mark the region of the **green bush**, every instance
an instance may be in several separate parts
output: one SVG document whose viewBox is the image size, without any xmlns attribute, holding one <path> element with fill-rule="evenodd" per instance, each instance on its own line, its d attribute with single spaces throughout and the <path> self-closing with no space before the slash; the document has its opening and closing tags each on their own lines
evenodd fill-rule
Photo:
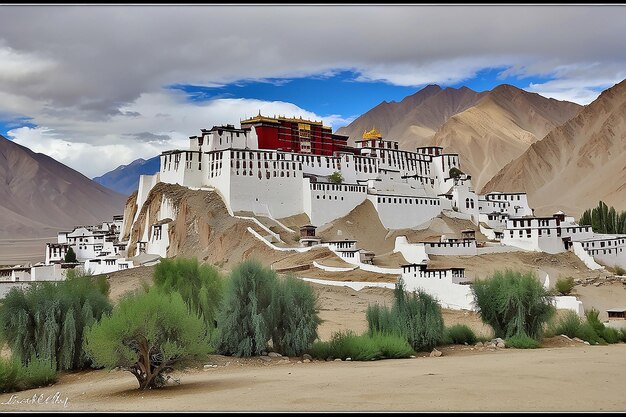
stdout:
<svg viewBox="0 0 626 417">
<path fill-rule="evenodd" d="M 625 276 L 626 274 L 626 269 L 625 269 L 617 265 L 613 267 L 613 269 L 614 273 L 619 276 Z"/>
<path fill-rule="evenodd" d="M 477 342 L 477 338 L 474 332 L 467 325 L 461 324 L 456 324 L 452 326 L 445 328 L 443 341 L 447 344 L 474 344 Z"/>
<path fill-rule="evenodd" d="M 559 278 L 555 284 L 555 290 L 561 295 L 569 295 L 576 285 L 573 277 L 568 277 L 564 278 Z"/>
<path fill-rule="evenodd" d="M 274 318 L 272 340 L 272 346 L 274 350 L 288 356 L 299 356 L 309 349 L 314 341 L 318 338 L 317 328 L 321 321 L 318 314 L 319 309 L 317 298 L 311 286 L 307 283 L 293 276 L 288 276 L 283 280 L 278 282 L 274 291 Z"/>
<path fill-rule="evenodd" d="M 618 343 L 621 339 L 620 331 L 614 328 L 610 327 L 606 327 L 601 331 L 600 335 L 607 343 L 612 344 Z"/>
<path fill-rule="evenodd" d="M 313 344 L 310 350 L 312 357 L 319 359 L 335 358 L 345 359 L 350 358 L 355 361 L 363 361 L 383 359 L 402 358 L 407 358 L 415 353 L 404 337 L 391 334 L 383 334 L 377 333 L 373 334 L 365 333 L 362 335 L 356 335 L 352 330 L 342 332 L 336 332 L 331 336 L 331 340 L 327 342 L 318 341 Z"/>
<path fill-rule="evenodd" d="M 0 358 L 0 392 L 6 392 L 19 391 L 48 385 L 55 382 L 58 377 L 57 371 L 54 365 L 51 361 L 44 359 L 35 359 L 28 361 L 27 365 L 22 364 L 18 359 L 6 359 Z"/>
<path fill-rule="evenodd" d="M 216 326 L 217 313 L 222 297 L 224 280 L 216 268 L 206 264 L 199 264 L 197 258 L 187 259 L 183 258 L 171 259 L 166 258 L 156 265 L 154 273 L 154 285 L 167 293 L 178 292 L 191 310 L 205 320 L 208 328 L 212 334 Z"/>
<path fill-rule="evenodd" d="M 592 344 L 607 344 L 598 333 L 594 327 L 587 321 L 582 323 L 576 336 L 577 337 Z"/>
<path fill-rule="evenodd" d="M 605 328 L 604 324 L 600 321 L 599 316 L 599 312 L 596 308 L 592 308 L 590 309 L 585 311 L 585 314 L 587 322 L 596 332 L 596 333 L 600 334 L 604 329 Z"/>
<path fill-rule="evenodd" d="M 342 175 L 339 171 L 336 171 L 332 173 L 328 178 L 330 182 L 335 184 L 339 184 L 343 183 L 344 179 Z"/>
<path fill-rule="evenodd" d="M 492 327 L 496 336 L 506 339 L 516 335 L 525 334 L 536 340 L 541 338 L 544 324 L 554 315 L 555 309 L 551 303 L 552 299 L 549 293 L 531 272 L 524 274 L 506 269 L 504 272 L 498 271 L 488 279 L 481 279 L 474 281 L 471 287 L 475 298 L 475 303 L 482 321 Z"/>
<path fill-rule="evenodd" d="M 54 363 L 47 359 L 35 359 L 30 360 L 26 366 L 20 366 L 18 369 L 18 386 L 21 390 L 45 386 L 49 385 L 57 381 L 58 377 L 58 374 Z"/>
<path fill-rule="evenodd" d="M 527 335 L 522 333 L 523 334 L 518 334 L 510 337 L 505 340 L 506 347 L 521 349 L 534 349 L 540 347 L 540 343 L 536 340 L 532 338 Z"/>
<path fill-rule="evenodd" d="M 184 368 L 204 358 L 210 351 L 206 325 L 204 320 L 190 310 L 178 292 L 167 294 L 156 287 L 151 287 L 147 292 L 126 295 L 115 307 L 112 313 L 104 317 L 90 328 L 86 335 L 85 349 L 96 364 L 110 369 L 120 367 L 132 373 L 138 380 L 140 389 L 150 389 L 164 385 L 166 381 L 165 376 L 175 370 Z"/>
<path fill-rule="evenodd" d="M 309 284 L 294 277 L 286 277 L 283 281 L 279 281 L 275 272 L 262 266 L 258 261 L 248 260 L 238 265 L 231 273 L 225 290 L 222 307 L 218 316 L 218 351 L 224 355 L 247 356 L 259 355 L 263 350 L 268 350 L 271 339 L 273 349 L 279 353 L 295 356 L 306 351 L 317 337 L 317 326 L 321 321 L 318 315 L 317 299 Z"/>
<path fill-rule="evenodd" d="M 218 328 L 219 332 L 218 347 L 219 352 L 226 355 L 243 356 L 259 355 L 262 351 L 266 350 L 273 331 L 274 315 L 274 307 L 272 303 L 277 280 L 275 272 L 263 267 L 258 261 L 248 260 L 236 266 L 231 273 L 226 286 L 221 308 L 218 314 Z"/>
<path fill-rule="evenodd" d="M 626 343 L 626 328 L 622 328 L 621 330 L 620 328 L 620 339 L 621 341 Z"/>
<path fill-rule="evenodd" d="M 551 322 L 548 328 L 547 334 L 551 336 L 559 335 L 563 334 L 571 338 L 578 337 L 579 331 L 582 324 L 582 320 L 577 313 L 571 310 L 568 310 L 560 317 L 555 322 Z"/>
<path fill-rule="evenodd" d="M 106 295 L 108 284 L 103 276 L 97 278 L 71 271 L 65 281 L 36 283 L 25 289 L 14 288 L 8 293 L 0 307 L 0 336 L 9 346 L 15 358 L 25 364 L 33 357 L 46 359 L 54 363 L 58 370 L 87 368 L 91 363 L 83 349 L 83 335 L 86 329 L 105 313 L 111 311 L 111 304 Z"/>
<path fill-rule="evenodd" d="M 14 360 L 10 360 L 0 357 L 0 393 L 9 392 L 15 389 L 16 385 L 17 385 L 18 369 L 21 365 L 19 361 Z"/>
<path fill-rule="evenodd" d="M 371 335 L 376 333 L 400 335 L 404 337 L 415 351 L 427 351 L 438 345 L 443 340 L 444 324 L 440 306 L 435 298 L 420 290 L 410 293 L 406 292 L 402 278 L 400 278 L 396 284 L 394 292 L 394 303 L 389 311 L 386 307 L 376 306 L 368 306 L 366 313 L 366 318 L 368 322 L 368 330 Z"/>
</svg>

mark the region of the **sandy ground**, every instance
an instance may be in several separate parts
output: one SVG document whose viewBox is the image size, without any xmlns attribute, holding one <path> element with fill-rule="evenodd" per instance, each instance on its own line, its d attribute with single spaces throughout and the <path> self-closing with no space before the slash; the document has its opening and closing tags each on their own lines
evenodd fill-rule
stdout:
<svg viewBox="0 0 626 417">
<path fill-rule="evenodd" d="M 0 265 L 10 265 L 41 262 L 45 261 L 45 253 L 46 243 L 58 241 L 56 236 L 45 238 L 13 239 L 0 239 Z"/>
<path fill-rule="evenodd" d="M 299 358 L 275 358 L 265 362 L 258 357 L 245 359 L 210 354 L 205 363 L 218 365 L 207 369 L 200 367 L 172 375 L 180 381 L 160 390 L 140 392 L 133 376 L 129 372 L 96 370 L 62 374 L 59 381 L 51 386 L 0 396 L 0 411 L 243 411 L 519 411 L 626 411 L 626 400 L 622 391 L 623 371 L 626 367 L 626 344 L 603 346 L 589 346 L 558 337 L 544 340 L 544 348 L 531 350 L 475 348 L 461 345 L 440 347 L 444 355 L 437 358 L 421 352 L 411 359 L 356 362 L 314 361 L 306 364 Z M 349 288 L 311 284 L 318 296 L 322 324 L 318 328 L 320 339 L 327 340 L 336 331 L 350 329 L 358 333 L 366 330 L 365 310 L 371 302 L 391 306 L 393 299 L 392 289 L 368 288 L 358 291 Z M 150 283 L 153 267 L 143 267 L 110 275 L 111 298 L 117 301 L 124 292 L 140 288 L 143 282 Z M 622 284 L 577 286 L 576 291 L 589 302 L 615 304 L 626 298 Z M 483 324 L 475 312 L 443 310 L 445 324 L 466 323 L 480 336 L 491 337 L 491 329 Z M 40 400 L 44 404 L 32 403 L 33 397 Z M 607 299 L 607 294 L 614 294 L 614 299 Z"/>
</svg>

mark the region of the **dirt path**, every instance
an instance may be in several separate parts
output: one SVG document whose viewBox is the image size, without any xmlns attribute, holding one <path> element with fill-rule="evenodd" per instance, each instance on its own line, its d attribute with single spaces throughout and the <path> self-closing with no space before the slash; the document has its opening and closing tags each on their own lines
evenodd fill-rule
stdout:
<svg viewBox="0 0 626 417">
<path fill-rule="evenodd" d="M 626 398 L 623 394 L 623 371 L 626 367 L 626 344 L 606 346 L 578 346 L 529 350 L 508 349 L 442 356 L 438 358 L 420 357 L 412 359 L 365 362 L 325 362 L 297 363 L 298 357 L 288 360 L 276 358 L 269 362 L 243 365 L 234 363 L 204 370 L 197 370 L 180 376 L 181 383 L 157 391 L 139 392 L 135 378 L 123 371 L 94 371 L 64 375 L 56 386 L 17 393 L 13 400 L 10 393 L 0 395 L 0 411 L 53 410 L 62 411 L 287 411 L 389 411 L 393 410 L 420 411 L 475 411 L 626 411 Z M 15 402 L 36 396 L 53 396 L 58 391 L 61 402 L 67 398 L 66 408 L 61 404 L 20 404 Z"/>
</svg>

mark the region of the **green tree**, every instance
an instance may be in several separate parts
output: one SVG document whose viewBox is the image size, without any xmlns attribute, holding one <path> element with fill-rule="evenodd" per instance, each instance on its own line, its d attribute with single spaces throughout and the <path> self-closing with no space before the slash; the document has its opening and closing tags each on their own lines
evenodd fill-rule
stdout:
<svg viewBox="0 0 626 417">
<path fill-rule="evenodd" d="M 498 271 L 489 278 L 475 280 L 472 284 L 471 288 L 479 314 L 483 322 L 493 328 L 496 337 L 500 337 L 506 339 L 513 336 L 526 335 L 537 340 L 541 338 L 544 323 L 550 319 L 555 312 L 551 295 L 531 272 L 523 274 L 512 270 Z"/>
<path fill-rule="evenodd" d="M 336 184 L 340 184 L 343 183 L 344 179 L 343 177 L 339 171 L 335 171 L 334 173 L 329 176 L 329 181 Z"/>
<path fill-rule="evenodd" d="M 318 337 L 317 328 L 320 323 L 318 301 L 312 287 L 307 283 L 293 276 L 288 276 L 283 280 L 278 282 L 275 288 L 274 295 L 275 299 L 273 303 L 275 321 L 273 326 L 272 343 L 274 350 L 289 356 L 298 356 L 306 352 Z"/>
<path fill-rule="evenodd" d="M 91 277 L 72 270 L 65 281 L 36 283 L 25 290 L 14 288 L 8 293 L 0 307 L 0 335 L 2 340 L 8 344 L 15 358 L 26 364 L 34 357 L 52 361 L 58 370 L 79 369 L 92 365 L 83 348 L 83 336 L 86 329 L 103 315 L 111 310 L 111 304 L 106 295 L 107 287 L 105 277 Z"/>
<path fill-rule="evenodd" d="M 77 258 L 75 253 L 72 247 L 70 246 L 68 249 L 64 258 L 64 262 L 67 263 L 77 263 Z"/>
<path fill-rule="evenodd" d="M 221 308 L 218 314 L 218 329 L 219 333 L 218 350 L 225 355 L 246 356 L 259 355 L 261 351 L 266 349 L 274 328 L 274 305 L 272 305 L 274 289 L 276 285 L 276 272 L 263 267 L 257 260 L 247 260 L 236 266 L 231 273 L 224 292 Z"/>
<path fill-rule="evenodd" d="M 459 179 L 460 177 L 463 173 L 460 169 L 456 167 L 452 167 L 449 171 L 449 177 L 453 179 Z"/>
<path fill-rule="evenodd" d="M 248 260 L 236 266 L 231 273 L 227 283 L 218 317 L 218 350 L 221 354 L 240 356 L 249 356 L 258 355 L 271 346 L 276 352 L 291 356 L 299 355 L 308 350 L 317 337 L 317 327 L 320 322 L 316 297 L 310 285 L 292 276 L 279 280 L 275 272 L 262 266 L 258 261 Z"/>
<path fill-rule="evenodd" d="M 582 225 L 586 225 L 591 226 L 592 224 L 592 222 L 591 209 L 588 209 L 584 211 L 579 221 L 579 224 Z"/>
<path fill-rule="evenodd" d="M 205 321 L 190 311 L 180 294 L 176 292 L 168 294 L 153 286 L 147 292 L 127 295 L 115 307 L 112 313 L 104 317 L 90 328 L 86 336 L 85 350 L 96 364 L 111 369 L 119 367 L 132 373 L 138 381 L 140 389 L 150 389 L 162 386 L 166 383 L 166 376 L 173 371 L 183 369 L 203 359 L 210 351 Z"/>
<path fill-rule="evenodd" d="M 217 313 L 223 292 L 224 279 L 215 267 L 205 264 L 199 264 L 197 258 L 187 259 L 182 258 L 170 259 L 166 258 L 156 265 L 154 273 L 154 285 L 158 287 L 167 293 L 178 292 L 192 311 L 200 316 L 206 323 L 208 329 L 212 334 L 216 326 Z"/>
</svg>

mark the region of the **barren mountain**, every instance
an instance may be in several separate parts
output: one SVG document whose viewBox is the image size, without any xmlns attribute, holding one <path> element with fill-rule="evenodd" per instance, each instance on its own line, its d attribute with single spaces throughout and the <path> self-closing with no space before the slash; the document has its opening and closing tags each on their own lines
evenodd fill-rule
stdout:
<svg viewBox="0 0 626 417">
<path fill-rule="evenodd" d="M 479 189 L 506 164 L 523 153 L 531 144 L 544 137 L 549 131 L 574 117 L 582 107 L 574 103 L 545 98 L 537 94 L 527 92 L 505 83 L 489 91 L 478 93 L 466 87 L 445 89 L 433 84 L 398 102 L 383 102 L 353 121 L 350 125 L 337 130 L 338 134 L 349 135 L 351 143 L 359 139 L 365 130 L 378 129 L 385 139 L 398 141 L 400 149 L 413 150 L 419 146 L 434 145 L 443 146 L 447 152 L 458 152 L 461 158 L 461 169 L 472 176 L 474 186 Z"/>
<path fill-rule="evenodd" d="M 348 125 L 337 130 L 338 134 L 350 136 L 350 143 L 360 139 L 364 131 L 374 127 L 381 132 L 384 138 L 399 141 L 399 148 L 413 151 L 415 147 L 428 144 L 437 130 L 452 116 L 474 105 L 485 93 L 479 93 L 465 87 L 459 89 L 451 88 L 443 89 L 437 85 L 430 85 L 398 102 L 383 102 L 362 115 Z"/>
<path fill-rule="evenodd" d="M 574 118 L 553 130 L 543 139 L 535 143 L 519 157 L 508 164 L 484 187 L 483 191 L 499 190 L 504 191 L 526 191 L 529 195 L 529 203 L 536 208 L 536 214 L 548 214 L 560 209 L 578 217 L 586 208 L 594 207 L 601 200 L 622 210 L 626 209 L 626 79 L 620 83 L 606 90 L 593 102 L 588 105 Z"/>
<path fill-rule="evenodd" d="M 574 117 L 582 107 L 574 103 L 546 98 L 535 93 L 530 93 L 510 85 L 505 84 L 496 87 L 485 95 L 472 107 L 449 118 L 431 139 L 433 144 L 444 147 L 445 151 L 459 153 L 461 169 L 472 175 L 472 183 L 476 190 L 480 190 L 489 179 L 508 163 L 522 154 L 530 145 L 544 137 L 549 131 Z"/>
<path fill-rule="evenodd" d="M 98 184 L 76 171 L 41 153 L 35 153 L 29 149 L 0 136 L 0 239 L 53 236 L 61 229 L 65 229 L 80 224 L 97 224 L 123 212 L 125 197 Z"/>
</svg>

